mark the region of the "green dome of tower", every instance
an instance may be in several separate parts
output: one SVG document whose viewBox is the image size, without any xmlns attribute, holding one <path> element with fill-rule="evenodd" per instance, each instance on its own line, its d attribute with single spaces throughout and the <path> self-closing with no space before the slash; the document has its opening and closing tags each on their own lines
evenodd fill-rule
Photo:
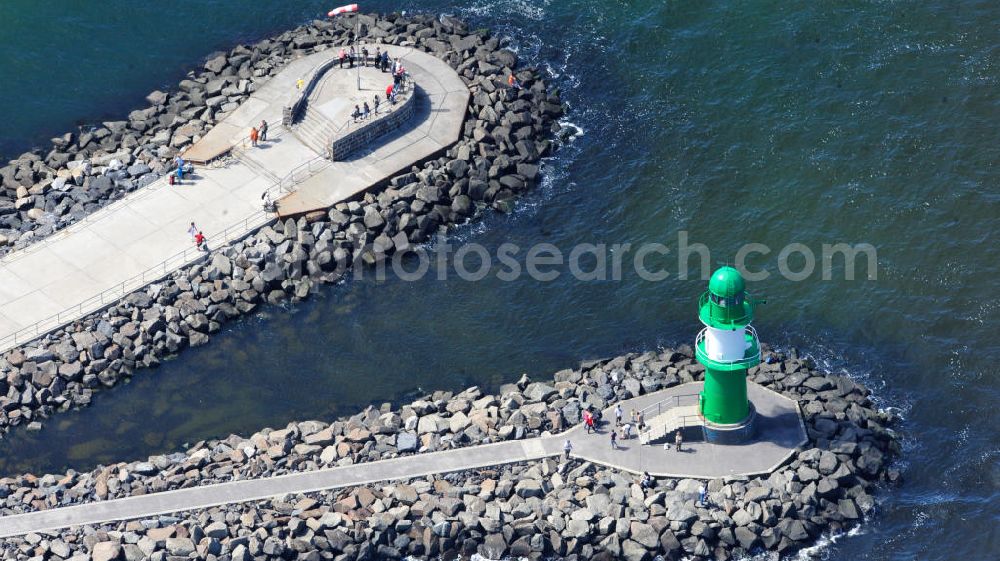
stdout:
<svg viewBox="0 0 1000 561">
<path fill-rule="evenodd" d="M 718 297 L 725 298 L 733 297 L 745 293 L 745 281 L 737 270 L 732 267 L 726 266 L 719 269 L 713 273 L 709 283 L 709 292 Z"/>
<path fill-rule="evenodd" d="M 708 289 L 699 300 L 700 318 L 706 326 L 730 329 L 740 329 L 749 324 L 753 318 L 753 305 L 749 300 L 744 279 L 736 268 L 725 266 L 715 270 L 710 279 Z"/>
</svg>

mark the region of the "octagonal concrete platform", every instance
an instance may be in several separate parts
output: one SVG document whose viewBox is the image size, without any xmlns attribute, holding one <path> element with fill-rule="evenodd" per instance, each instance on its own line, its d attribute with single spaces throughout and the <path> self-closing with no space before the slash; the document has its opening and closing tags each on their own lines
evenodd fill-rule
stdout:
<svg viewBox="0 0 1000 561">
<path fill-rule="evenodd" d="M 583 426 L 578 426 L 566 432 L 562 438 L 569 438 L 573 446 L 572 456 L 635 473 L 648 472 L 652 475 L 668 477 L 709 478 L 732 476 L 746 476 L 770 473 L 786 462 L 796 449 L 807 442 L 807 436 L 797 402 L 752 382 L 748 382 L 748 397 L 757 410 L 757 431 L 753 440 L 740 445 L 721 445 L 700 441 L 685 441 L 680 452 L 673 450 L 672 442 L 669 450 L 664 450 L 663 445 L 641 445 L 636 437 L 626 441 L 619 440 L 617 450 L 611 449 L 609 432 L 614 426 L 614 406 L 603 412 L 605 424 L 596 434 L 588 434 Z M 620 402 L 627 420 L 633 408 L 638 411 L 672 397 L 700 393 L 703 382 L 693 382 Z"/>
</svg>

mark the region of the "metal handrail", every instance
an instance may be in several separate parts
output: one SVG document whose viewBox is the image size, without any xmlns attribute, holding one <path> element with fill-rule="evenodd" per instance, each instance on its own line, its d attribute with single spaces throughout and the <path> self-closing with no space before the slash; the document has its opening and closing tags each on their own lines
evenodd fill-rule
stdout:
<svg viewBox="0 0 1000 561">
<path fill-rule="evenodd" d="M 327 131 L 325 143 L 330 146 L 337 137 L 350 131 L 352 125 L 357 123 L 377 121 L 389 117 L 393 112 L 391 109 L 381 113 L 373 113 L 373 116 L 366 120 L 362 121 L 350 116 L 339 125 L 327 116 L 318 111 L 312 113 L 321 123 L 320 133 Z M 407 78 L 404 82 L 410 82 L 412 85 L 408 88 L 403 88 L 397 101 L 397 105 L 401 106 L 409 100 L 415 92 L 417 86 L 411 83 L 411 79 Z M 325 151 L 325 156 L 332 159 L 331 151 L 329 147 Z M 407 77 L 410 73 L 405 73 Z"/>
<path fill-rule="evenodd" d="M 680 406 L 681 399 L 694 397 L 696 404 L 700 394 L 698 393 L 691 394 L 682 394 L 669 397 L 643 409 L 640 411 L 645 419 L 652 418 L 648 413 L 656 410 L 654 417 L 660 415 L 665 411 Z M 669 405 L 664 405 L 669 403 Z"/>
<path fill-rule="evenodd" d="M 84 226 L 103 219 L 104 215 L 124 205 L 126 200 L 130 202 L 148 197 L 153 192 L 168 185 L 168 174 L 164 174 L 147 185 L 129 193 L 122 197 L 113 201 L 63 228 L 57 230 L 48 236 L 36 240 L 23 247 L 9 253 L 0 258 L 0 262 L 9 263 L 20 259 L 24 256 L 29 255 L 38 249 L 64 237 Z"/>
<path fill-rule="evenodd" d="M 416 86 L 413 84 L 408 88 L 403 88 L 400 93 L 396 104 L 401 105 L 412 96 L 415 91 Z M 346 121 L 339 126 L 333 133 L 338 134 L 343 131 L 346 126 L 348 130 L 353 123 L 361 123 L 362 121 L 357 120 L 350 116 Z M 381 119 L 387 117 L 394 112 L 391 110 L 381 113 L 373 113 L 374 118 L 373 120 Z M 411 81 L 408 77 L 404 82 L 409 82 Z M 410 73 L 406 73 L 407 77 Z M 386 103 L 389 104 L 388 100 Z"/>
<path fill-rule="evenodd" d="M 167 276 L 178 268 L 196 261 L 195 256 L 202 257 L 210 255 L 208 251 L 195 247 L 190 247 L 165 259 L 156 265 L 81 302 L 33 324 L 0 338 L 0 350 L 5 350 L 45 335 L 69 322 L 84 316 L 101 310 L 116 303 L 131 293 Z M 209 238 L 216 242 L 221 239 L 223 245 L 244 238 L 255 229 L 260 227 L 273 220 L 263 211 L 259 211 L 246 218 L 225 228 Z"/>
<path fill-rule="evenodd" d="M 88 214 L 76 221 L 44 237 L 33 241 L 27 245 L 0 257 L 0 263 L 9 263 L 14 262 L 80 229 L 85 226 L 103 219 L 109 214 L 123 206 L 148 197 L 157 190 L 164 187 L 169 187 L 169 179 L 170 173 L 165 173 L 147 185 L 127 193 L 123 196 Z M 247 162 L 239 157 L 244 154 L 249 144 L 249 139 L 244 139 L 232 147 L 228 154 L 234 159 Z M 281 138 L 288 129 L 279 126 L 273 138 Z M 209 162 L 199 167 L 217 169 Z"/>
<path fill-rule="evenodd" d="M 0 352 L 34 340 L 88 314 L 97 312 L 116 303 L 135 291 L 165 277 L 179 268 L 196 260 L 191 257 L 196 254 L 207 257 L 210 253 L 197 248 L 189 248 L 165 259 L 147 270 L 59 312 L 7 335 L 0 336 Z M 167 174 L 143 188 L 117 200 L 86 216 L 73 224 L 0 259 L 7 262 L 15 261 L 34 250 L 36 246 L 49 244 L 103 217 L 124 204 L 149 196 L 158 182 L 158 189 L 168 184 Z M 301 164 L 275 182 L 264 192 L 273 195 L 293 192 L 292 187 L 319 170 L 328 166 L 330 161 L 321 157 L 317 157 Z M 221 237 L 223 245 L 241 238 L 276 218 L 261 210 L 207 238 L 216 241 Z M 246 153 L 248 139 L 243 139 L 229 150 L 229 156 L 253 168 L 242 155 Z M 276 131 L 275 139 L 287 128 L 283 126 Z M 415 85 L 403 91 L 413 94 Z"/>
<path fill-rule="evenodd" d="M 318 171 L 327 167 L 332 163 L 328 160 L 320 156 L 316 156 L 294 168 L 282 178 L 274 183 L 264 191 L 272 200 L 276 200 L 279 196 L 294 192 L 293 187 L 314 174 Z"/>
<path fill-rule="evenodd" d="M 678 418 L 679 423 L 676 429 L 689 427 L 690 426 L 703 426 L 703 419 L 701 415 L 698 415 L 683 415 Z M 640 444 L 648 444 L 653 437 L 649 435 L 654 427 L 651 425 L 647 425 L 638 435 Z M 666 431 L 663 436 L 665 436 L 670 431 Z"/>
<path fill-rule="evenodd" d="M 191 247 L 162 261 L 139 274 L 129 278 L 77 304 L 7 335 L 0 337 L 0 352 L 43 336 L 73 320 L 101 310 L 116 303 L 133 292 L 155 281 L 163 278 L 177 269 L 195 261 L 194 255 L 204 256 L 210 254 L 200 249 Z M 252 231 L 269 223 L 276 218 L 261 210 L 244 219 L 229 226 L 206 238 L 215 242 L 221 239 L 223 245 L 249 235 Z M 316 157 L 296 167 L 282 178 L 274 182 L 266 191 L 271 194 L 292 192 L 291 187 L 317 171 L 329 165 L 329 161 L 320 157 Z M 112 207 L 108 204 L 103 210 Z"/>
<path fill-rule="evenodd" d="M 290 105 L 283 107 L 282 114 L 282 124 L 286 126 L 292 126 L 302 109 L 303 105 L 308 103 L 308 99 L 319 84 L 320 78 L 335 66 L 340 61 L 339 56 L 334 55 L 327 61 L 318 65 L 311 70 L 308 82 L 296 96 Z M 372 46 L 389 46 L 379 43 L 365 43 L 357 44 L 357 54 L 360 55 L 360 50 L 365 47 Z M 367 64 L 366 58 L 363 64 Z"/>
<path fill-rule="evenodd" d="M 644 427 L 637 432 L 642 443 L 643 436 L 648 434 L 654 428 L 650 421 L 670 410 L 682 406 L 681 400 L 687 401 L 690 398 L 694 398 L 694 404 L 698 403 L 700 399 L 700 393 L 695 393 L 691 394 L 683 394 L 672 396 L 639 410 L 643 417 L 644 423 Z M 687 418 L 690 417 L 700 418 L 700 415 L 685 415 L 680 418 L 684 422 L 683 426 L 687 426 Z M 686 406 L 692 405 L 689 403 L 682 404 Z"/>
</svg>

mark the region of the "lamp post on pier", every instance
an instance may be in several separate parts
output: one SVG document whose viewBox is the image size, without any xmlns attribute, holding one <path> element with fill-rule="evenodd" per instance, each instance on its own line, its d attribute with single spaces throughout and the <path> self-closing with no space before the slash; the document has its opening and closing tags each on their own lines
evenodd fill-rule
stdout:
<svg viewBox="0 0 1000 561">
<path fill-rule="evenodd" d="M 329 11 L 327 15 L 332 18 L 343 14 L 356 13 L 360 10 L 358 4 L 350 4 L 335 8 Z M 359 15 L 355 15 L 355 32 L 354 39 L 355 57 L 357 57 L 360 51 L 358 49 L 360 30 L 360 19 Z M 360 64 L 357 67 L 357 87 L 358 91 L 361 91 L 361 87 Z M 352 58 L 352 64 L 354 62 Z"/>
</svg>

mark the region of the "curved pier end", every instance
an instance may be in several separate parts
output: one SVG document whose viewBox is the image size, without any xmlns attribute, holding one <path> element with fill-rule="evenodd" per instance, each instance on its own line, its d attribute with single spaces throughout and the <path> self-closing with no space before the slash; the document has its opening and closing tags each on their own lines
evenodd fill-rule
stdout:
<svg viewBox="0 0 1000 561">
<path fill-rule="evenodd" d="M 324 210 L 339 202 L 352 198 L 379 185 L 396 174 L 445 151 L 460 138 L 470 96 L 470 92 L 461 78 L 448 64 L 429 54 L 407 47 L 377 45 L 388 50 L 391 57 L 401 59 L 409 75 L 409 82 L 417 87 L 413 116 L 396 130 L 376 139 L 371 147 L 354 152 L 346 160 L 334 162 L 323 170 L 298 185 L 293 192 L 277 201 L 279 217 L 296 216 L 319 210 Z"/>
<path fill-rule="evenodd" d="M 589 461 L 636 473 L 647 472 L 655 476 L 704 479 L 733 476 L 751 476 L 771 473 L 786 462 L 798 448 L 808 442 L 808 436 L 797 404 L 794 400 L 753 382 L 748 382 L 748 396 L 755 410 L 754 426 L 756 431 L 752 436 L 735 444 L 706 440 L 701 426 L 682 429 L 683 441 L 681 453 L 674 450 L 672 435 L 661 444 L 642 445 L 637 438 L 622 442 L 618 450 L 611 449 L 604 438 L 587 435 L 581 426 L 566 432 L 567 437 L 574 437 L 574 454 Z M 660 401 L 700 392 L 704 382 L 692 382 L 620 402 L 626 413 L 634 409 L 641 410 Z M 604 411 L 604 419 L 614 420 L 613 406 Z"/>
</svg>

